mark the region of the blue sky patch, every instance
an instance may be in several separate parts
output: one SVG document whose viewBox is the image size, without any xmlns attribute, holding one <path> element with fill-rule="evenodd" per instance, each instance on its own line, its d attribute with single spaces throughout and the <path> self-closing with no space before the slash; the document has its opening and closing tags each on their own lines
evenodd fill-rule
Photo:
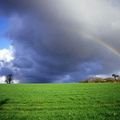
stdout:
<svg viewBox="0 0 120 120">
<path fill-rule="evenodd" d="M 11 44 L 11 41 L 8 39 L 4 37 L 4 35 L 8 28 L 8 19 L 5 17 L 0 17 L 0 49 L 8 48 Z"/>
<path fill-rule="evenodd" d="M 8 19 L 5 17 L 0 17 L 0 35 L 4 34 L 6 31 L 8 27 Z"/>
<path fill-rule="evenodd" d="M 0 49 L 8 48 L 11 44 L 11 40 L 10 40 L 6 38 L 0 38 Z"/>
</svg>

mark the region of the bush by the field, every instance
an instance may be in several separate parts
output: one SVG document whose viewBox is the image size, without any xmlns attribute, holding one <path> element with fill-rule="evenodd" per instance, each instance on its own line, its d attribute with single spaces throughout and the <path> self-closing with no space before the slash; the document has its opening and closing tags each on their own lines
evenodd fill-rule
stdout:
<svg viewBox="0 0 120 120">
<path fill-rule="evenodd" d="M 92 77 L 85 80 L 79 82 L 86 83 L 120 83 L 120 78 L 116 79 L 110 77 L 108 78 L 104 78 L 96 77 Z"/>
</svg>

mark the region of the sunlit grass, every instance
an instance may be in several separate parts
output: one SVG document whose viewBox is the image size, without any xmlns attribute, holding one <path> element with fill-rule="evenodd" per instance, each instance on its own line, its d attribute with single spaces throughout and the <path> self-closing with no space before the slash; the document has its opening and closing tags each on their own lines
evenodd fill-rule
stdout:
<svg viewBox="0 0 120 120">
<path fill-rule="evenodd" d="M 84 84 L 29 84 L 7 85 L 0 85 L 0 120 L 53 120 L 119 120 L 120 116 L 120 84 L 114 84 L 110 83 L 104 84 L 98 84 L 90 83 L 92 84 L 86 83 L 87 84 L 83 83 Z"/>
</svg>

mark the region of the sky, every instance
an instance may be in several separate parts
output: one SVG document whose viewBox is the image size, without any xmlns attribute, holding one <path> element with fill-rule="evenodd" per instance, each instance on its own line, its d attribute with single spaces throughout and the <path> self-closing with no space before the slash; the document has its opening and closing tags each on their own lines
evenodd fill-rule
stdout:
<svg viewBox="0 0 120 120">
<path fill-rule="evenodd" d="M 7 30 L 8 25 L 8 21 L 6 17 L 2 16 L 0 16 L 0 49 L 8 48 L 11 43 L 11 41 L 6 37 L 4 36 L 6 35 L 4 35 Z"/>
<path fill-rule="evenodd" d="M 0 49 L 8 48 L 9 47 L 11 43 L 10 40 L 9 40 L 5 38 L 2 38 L 1 36 L 0 41 Z"/>
<path fill-rule="evenodd" d="M 120 74 L 120 14 L 120 0 L 43 0 L 23 0 L 25 1 L 17 0 L 13 1 L 9 0 L 0 0 L 0 70 L 1 82 L 5 76 L 10 73 L 14 74 L 14 79 L 22 83 L 62 83 L 77 82 L 83 80 L 92 76 L 111 76 L 112 73 Z"/>
</svg>

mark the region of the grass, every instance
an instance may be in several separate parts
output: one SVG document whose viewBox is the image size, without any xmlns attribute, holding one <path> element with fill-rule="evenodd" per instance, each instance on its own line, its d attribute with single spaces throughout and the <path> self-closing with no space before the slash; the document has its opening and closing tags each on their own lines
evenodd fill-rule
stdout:
<svg viewBox="0 0 120 120">
<path fill-rule="evenodd" d="M 105 83 L 101 84 L 95 83 L 82 83 L 80 84 L 17 84 L 7 85 L 1 84 L 0 87 L 0 120 L 120 120 L 120 84 Z"/>
</svg>

